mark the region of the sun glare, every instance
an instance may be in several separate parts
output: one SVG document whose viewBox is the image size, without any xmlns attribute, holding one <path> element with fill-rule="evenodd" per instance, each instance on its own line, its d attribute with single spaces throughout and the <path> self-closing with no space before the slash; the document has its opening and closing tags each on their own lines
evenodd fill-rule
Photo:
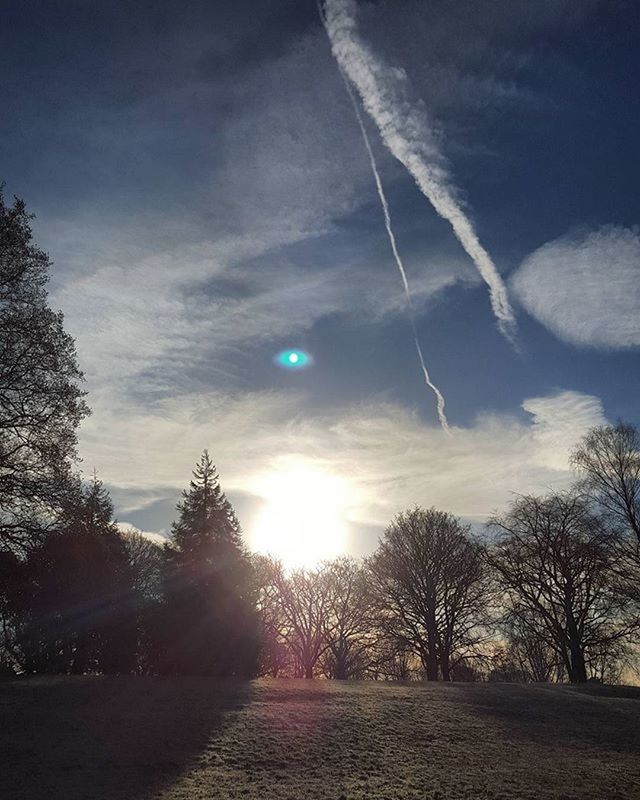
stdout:
<svg viewBox="0 0 640 800">
<path fill-rule="evenodd" d="M 348 507 L 353 504 L 353 492 L 350 488 L 348 481 L 298 457 L 289 457 L 279 461 L 274 471 L 258 478 L 254 489 L 264 500 L 264 504 L 249 532 L 250 544 L 255 551 L 278 558 L 289 568 L 311 567 L 322 561 L 334 558 L 345 553 L 347 544 Z"/>
</svg>

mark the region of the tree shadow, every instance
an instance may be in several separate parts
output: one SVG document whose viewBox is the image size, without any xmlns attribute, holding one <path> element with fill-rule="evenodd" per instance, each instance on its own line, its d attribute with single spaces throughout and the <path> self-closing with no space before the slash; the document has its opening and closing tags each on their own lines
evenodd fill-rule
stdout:
<svg viewBox="0 0 640 800">
<path fill-rule="evenodd" d="M 40 677 L 0 684 L 0 713 L 2 720 L 0 746 L 3 756 L 0 781 L 2 796 L 16 800 L 135 800 L 149 795 L 173 783 L 197 761 L 209 742 L 225 726 L 225 715 L 249 702 L 251 684 L 194 677 L 167 678 L 153 677 L 85 677 Z"/>
<path fill-rule="evenodd" d="M 528 740 L 541 744 L 559 743 L 583 745 L 616 752 L 640 753 L 640 690 L 632 687 L 581 686 L 558 686 L 547 684 L 518 685 L 514 684 L 457 684 L 473 713 L 487 716 L 507 727 L 510 736 Z"/>
</svg>

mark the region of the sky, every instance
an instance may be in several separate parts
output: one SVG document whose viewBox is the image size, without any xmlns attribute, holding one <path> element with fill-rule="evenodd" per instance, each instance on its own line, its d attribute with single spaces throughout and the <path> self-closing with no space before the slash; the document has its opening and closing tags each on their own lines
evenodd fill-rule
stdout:
<svg viewBox="0 0 640 800">
<path fill-rule="evenodd" d="M 588 427 L 622 419 L 640 425 L 640 161 L 637 155 L 640 14 L 634 0 L 400 0 L 373 2 L 329 1 L 326 30 L 312 0 L 175 1 L 7 0 L 0 35 L 0 178 L 36 215 L 34 237 L 53 259 L 50 293 L 76 343 L 93 413 L 80 429 L 81 468 L 89 475 L 95 468 L 113 495 L 118 519 L 149 533 L 168 534 L 180 493 L 202 449 L 208 447 L 251 546 L 302 564 L 339 553 L 366 555 L 396 512 L 416 504 L 449 510 L 476 528 L 520 493 L 566 488 L 573 479 L 568 453 Z M 368 154 L 341 71 L 350 84 L 373 154 L 412 297 L 416 333 L 432 380 L 445 398 L 449 433 L 443 430 L 419 364 L 403 285 L 392 252 Z M 442 209 L 443 191 L 496 268 L 488 286 Z M 311 354 L 312 367 L 285 371 L 273 359 L 289 347 Z M 507 335 L 491 301 L 497 285 L 514 316 Z"/>
</svg>

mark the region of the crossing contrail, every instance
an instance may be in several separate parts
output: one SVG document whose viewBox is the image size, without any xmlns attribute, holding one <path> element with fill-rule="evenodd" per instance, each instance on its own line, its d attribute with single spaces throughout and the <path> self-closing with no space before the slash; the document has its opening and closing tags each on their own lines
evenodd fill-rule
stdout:
<svg viewBox="0 0 640 800">
<path fill-rule="evenodd" d="M 412 297 L 405 269 L 397 247 L 396 237 L 393 230 L 389 208 L 373 151 L 356 98 L 346 76 L 342 75 L 355 112 L 369 158 L 371 167 L 384 217 L 385 226 L 392 252 L 402 280 L 408 308 L 408 312 L 416 349 L 426 385 L 432 390 L 436 398 L 438 416 L 441 426 L 446 433 L 451 434 L 445 411 L 445 400 L 440 390 L 432 381 L 425 362 L 417 331 Z"/>
<path fill-rule="evenodd" d="M 475 265 L 489 289 L 491 305 L 500 330 L 511 343 L 517 347 L 515 318 L 508 297 L 506 287 L 493 261 L 478 239 L 472 224 L 455 195 L 444 159 L 433 132 L 424 113 L 408 102 L 407 79 L 403 71 L 389 67 L 377 58 L 358 34 L 356 22 L 356 4 L 354 0 L 324 0 L 323 21 L 330 40 L 333 54 L 342 72 L 357 90 L 367 111 L 376 124 L 387 148 L 407 169 L 423 194 L 430 202 L 438 214 L 450 223 L 456 237 Z"/>
</svg>

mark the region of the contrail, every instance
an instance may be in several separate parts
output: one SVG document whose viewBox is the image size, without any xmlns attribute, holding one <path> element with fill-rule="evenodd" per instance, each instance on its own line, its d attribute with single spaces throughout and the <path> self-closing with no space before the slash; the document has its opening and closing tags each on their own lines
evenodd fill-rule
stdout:
<svg viewBox="0 0 640 800">
<path fill-rule="evenodd" d="M 425 362 L 417 331 L 412 297 L 403 263 L 398 250 L 387 200 L 380 177 L 372 147 L 360 111 L 357 100 L 347 78 L 341 70 L 342 75 L 355 112 L 369 158 L 384 218 L 385 225 L 394 258 L 402 280 L 408 308 L 408 312 L 413 333 L 415 345 L 426 385 L 432 390 L 436 398 L 438 416 L 441 426 L 446 433 L 451 433 L 445 411 L 445 400 L 440 390 L 432 381 Z"/>
<path fill-rule="evenodd" d="M 383 141 L 389 150 L 407 169 L 423 194 L 430 202 L 438 214 L 449 222 L 459 242 L 472 260 L 489 289 L 491 305 L 500 330 L 511 343 L 517 347 L 515 318 L 508 299 L 506 287 L 493 261 L 480 242 L 470 221 L 455 196 L 443 156 L 425 115 L 408 102 L 407 79 L 403 71 L 389 67 L 377 59 L 358 34 L 356 22 L 356 3 L 352 0 L 324 0 L 323 21 L 330 40 L 333 54 L 342 71 L 357 89 L 365 108 L 378 127 Z"/>
</svg>

